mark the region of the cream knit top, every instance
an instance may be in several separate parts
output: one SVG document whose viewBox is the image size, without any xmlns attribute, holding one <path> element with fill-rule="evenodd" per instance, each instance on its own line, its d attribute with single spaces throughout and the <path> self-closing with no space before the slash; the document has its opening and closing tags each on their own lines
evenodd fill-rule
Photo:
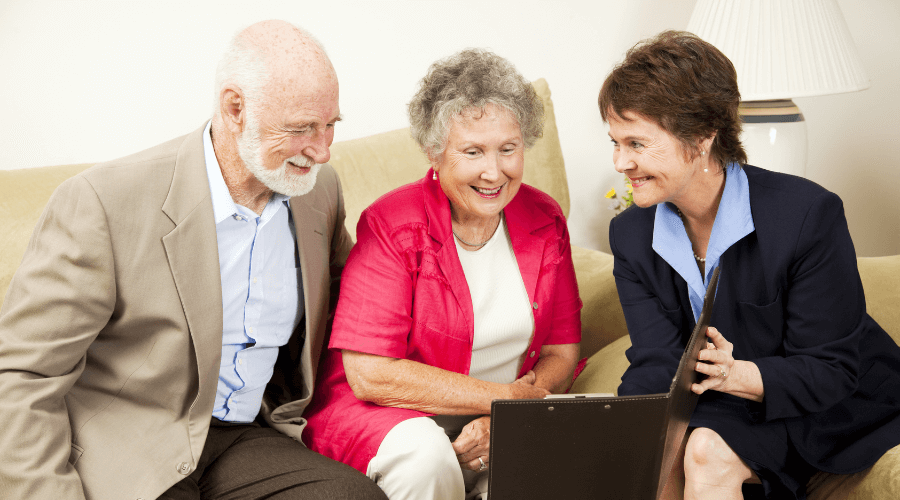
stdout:
<svg viewBox="0 0 900 500">
<path fill-rule="evenodd" d="M 457 240 L 457 249 L 473 303 L 474 319 L 474 338 L 471 365 L 469 375 L 482 380 L 499 383 L 510 383 L 515 380 L 534 331 L 534 319 L 525 287 L 512 247 L 506 223 L 503 217 L 500 225 L 486 245 L 475 251 L 465 250 Z"/>
</svg>

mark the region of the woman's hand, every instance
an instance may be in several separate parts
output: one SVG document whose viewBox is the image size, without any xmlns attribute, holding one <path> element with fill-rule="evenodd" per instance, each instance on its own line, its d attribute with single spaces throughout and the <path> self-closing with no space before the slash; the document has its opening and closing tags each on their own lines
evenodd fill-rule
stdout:
<svg viewBox="0 0 900 500">
<path fill-rule="evenodd" d="M 489 462 L 490 430 L 490 416 L 484 416 L 472 421 L 464 427 L 460 435 L 452 444 L 458 460 L 461 466 L 466 469 L 476 471 L 481 471 L 486 470 Z"/>
<path fill-rule="evenodd" d="M 510 395 L 508 399 L 542 399 L 551 392 L 535 385 L 537 377 L 534 371 L 530 370 L 527 373 L 509 385 L 510 391 Z"/>
<path fill-rule="evenodd" d="M 712 342 L 707 342 L 707 346 L 699 354 L 699 360 L 695 369 L 699 372 L 708 376 L 698 384 L 692 384 L 691 390 L 697 394 L 701 394 L 708 390 L 714 390 L 756 401 L 762 401 L 764 393 L 761 375 L 756 364 L 748 361 L 735 360 L 732 355 L 733 349 L 733 344 L 727 341 L 718 330 L 710 326 L 707 331 L 707 336 Z"/>
</svg>

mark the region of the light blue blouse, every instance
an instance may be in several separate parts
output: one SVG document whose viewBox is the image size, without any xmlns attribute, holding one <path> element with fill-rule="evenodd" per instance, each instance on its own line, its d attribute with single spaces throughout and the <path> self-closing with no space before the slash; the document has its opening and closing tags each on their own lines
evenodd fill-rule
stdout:
<svg viewBox="0 0 900 500">
<path fill-rule="evenodd" d="M 702 276 L 693 255 L 693 250 L 682 220 L 679 216 L 674 205 L 666 202 L 657 206 L 655 217 L 652 247 L 656 253 L 668 263 L 687 283 L 690 300 L 695 320 L 699 317 L 702 307 L 706 286 L 723 253 L 735 243 L 755 230 L 751 212 L 748 181 L 746 174 L 737 163 L 730 163 L 726 168 L 726 182 L 714 223 L 706 253 L 705 276 Z"/>
</svg>

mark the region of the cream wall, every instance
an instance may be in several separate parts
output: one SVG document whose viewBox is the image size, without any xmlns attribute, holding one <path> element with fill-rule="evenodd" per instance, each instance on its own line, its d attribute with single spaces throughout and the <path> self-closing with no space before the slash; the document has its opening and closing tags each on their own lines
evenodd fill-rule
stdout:
<svg viewBox="0 0 900 500">
<path fill-rule="evenodd" d="M 570 230 L 575 244 L 605 250 L 609 212 L 603 194 L 621 179 L 612 169 L 611 148 L 595 105 L 597 92 L 605 74 L 634 42 L 664 29 L 684 29 L 695 0 L 566 1 L 502 0 L 458 1 L 364 0 L 239 2 L 3 0 L 0 4 L 0 89 L 6 113 L 0 124 L 0 169 L 107 160 L 140 150 L 198 128 L 211 112 L 213 74 L 218 57 L 233 32 L 254 21 L 271 18 L 287 19 L 312 31 L 328 50 L 340 78 L 343 121 L 336 132 L 337 141 L 407 126 L 404 107 L 430 62 L 466 47 L 487 47 L 510 59 L 528 79 L 547 78 L 553 95 L 571 192 Z M 842 195 L 860 255 L 900 254 L 900 213 L 894 201 L 900 193 L 900 148 L 893 122 L 900 112 L 896 95 L 900 81 L 900 15 L 897 4 L 889 0 L 845 0 L 839 1 L 874 82 L 871 89 L 860 93 L 798 100 L 809 122 L 810 162 L 807 176 Z"/>
</svg>

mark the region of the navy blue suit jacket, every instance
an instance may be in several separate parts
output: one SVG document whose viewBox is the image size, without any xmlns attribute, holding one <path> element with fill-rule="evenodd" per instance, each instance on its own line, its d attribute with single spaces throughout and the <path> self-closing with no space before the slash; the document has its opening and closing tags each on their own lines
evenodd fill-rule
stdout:
<svg viewBox="0 0 900 500">
<path fill-rule="evenodd" d="M 871 465 L 887 450 L 900 443 L 900 348 L 867 313 L 863 290 L 856 264 L 856 257 L 839 196 L 805 179 L 744 165 L 749 183 L 750 204 L 755 230 L 725 251 L 720 260 L 721 273 L 711 322 L 734 346 L 733 358 L 753 361 L 760 369 L 765 390 L 764 403 L 746 403 L 752 421 L 782 419 L 795 448 L 811 464 L 823 470 L 839 473 L 855 472 Z M 610 245 L 615 258 L 614 275 L 633 346 L 626 352 L 631 365 L 623 376 L 619 395 L 666 393 L 694 323 L 685 280 L 651 248 L 656 207 L 641 208 L 634 206 L 614 218 L 610 225 Z M 700 404 L 716 404 L 708 398 L 701 398 Z"/>
</svg>

